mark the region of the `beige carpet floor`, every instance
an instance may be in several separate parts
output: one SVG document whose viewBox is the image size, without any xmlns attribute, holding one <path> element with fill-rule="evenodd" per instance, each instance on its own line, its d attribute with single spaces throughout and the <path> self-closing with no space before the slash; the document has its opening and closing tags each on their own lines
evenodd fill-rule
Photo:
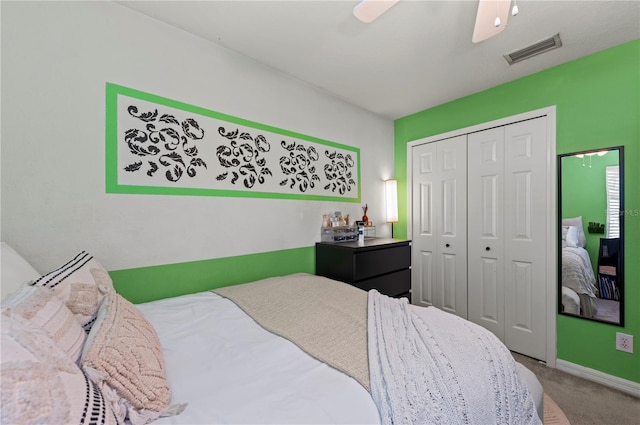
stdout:
<svg viewBox="0 0 640 425">
<path fill-rule="evenodd" d="M 603 385 L 548 367 L 543 363 L 531 358 L 514 353 L 515 359 L 531 370 L 538 378 L 542 385 L 544 391 L 560 409 L 566 417 L 571 425 L 640 425 L 640 399 L 631 395 Z M 547 422 L 547 403 L 545 399 L 545 425 L 557 425 L 553 422 Z"/>
</svg>

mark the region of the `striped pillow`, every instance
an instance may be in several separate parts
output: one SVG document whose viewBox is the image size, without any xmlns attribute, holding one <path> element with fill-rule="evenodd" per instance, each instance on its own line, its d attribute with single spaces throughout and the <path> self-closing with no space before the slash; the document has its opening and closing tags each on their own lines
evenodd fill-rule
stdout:
<svg viewBox="0 0 640 425">
<path fill-rule="evenodd" d="M 3 315 L 1 322 L 0 359 L 1 359 L 0 378 L 2 383 L 1 394 L 1 413 L 0 422 L 10 424 L 25 423 L 60 424 L 98 424 L 113 425 L 117 424 L 115 416 L 104 399 L 98 387 L 92 383 L 73 361 L 52 341 L 44 331 L 17 317 L 10 317 Z"/>
<path fill-rule="evenodd" d="M 113 285 L 108 273 L 94 257 L 86 251 L 82 251 L 65 264 L 35 280 L 33 286 L 50 288 L 67 306 L 76 316 L 76 318 L 88 333 L 93 323 L 100 303 L 107 293 L 113 292 Z"/>
<path fill-rule="evenodd" d="M 60 299 L 56 297 L 52 291 L 46 288 L 27 286 L 20 289 L 2 304 L 4 314 L 13 316 L 17 315 L 35 326 L 44 330 L 60 348 L 76 362 L 78 361 L 87 335 L 73 314 Z"/>
</svg>

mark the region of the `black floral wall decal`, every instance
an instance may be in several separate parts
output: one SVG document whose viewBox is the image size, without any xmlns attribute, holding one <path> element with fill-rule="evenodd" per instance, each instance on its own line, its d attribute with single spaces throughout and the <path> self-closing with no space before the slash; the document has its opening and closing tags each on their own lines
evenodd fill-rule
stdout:
<svg viewBox="0 0 640 425">
<path fill-rule="evenodd" d="M 325 178 L 330 182 L 324 186 L 324 190 L 330 190 L 334 192 L 337 190 L 339 194 L 343 195 L 353 187 L 356 183 L 353 177 L 353 173 L 351 169 L 356 164 L 350 154 L 344 155 L 343 153 L 335 151 L 325 151 L 325 156 L 331 161 L 324 165 Z"/>
<path fill-rule="evenodd" d="M 266 180 L 266 176 L 272 176 L 272 172 L 267 166 L 267 162 L 263 154 L 270 151 L 270 145 L 263 135 L 252 136 L 246 132 L 239 132 L 238 129 L 228 132 L 224 127 L 220 126 L 218 130 L 219 135 L 228 140 L 230 144 L 218 146 L 216 152 L 220 165 L 228 170 L 216 176 L 216 181 L 224 181 L 231 175 L 232 177 L 230 182 L 235 185 L 241 177 L 245 187 L 249 189 L 254 187 L 255 183 L 264 184 Z"/>
<path fill-rule="evenodd" d="M 166 179 L 172 182 L 178 182 L 185 174 L 190 177 L 196 176 L 198 167 L 208 168 L 205 161 L 198 156 L 198 149 L 195 142 L 204 138 L 204 131 L 195 119 L 187 118 L 181 122 L 170 114 L 159 115 L 158 110 L 139 112 L 135 105 L 130 105 L 127 109 L 129 115 L 145 123 L 144 129 L 136 128 L 129 129 L 124 132 L 124 141 L 133 155 L 154 158 L 147 161 L 147 168 L 143 167 L 144 161 L 138 161 L 123 167 L 126 172 L 137 172 L 143 169 L 150 178 L 162 167 L 165 172 Z"/>
<path fill-rule="evenodd" d="M 144 193 L 198 196 L 222 196 L 293 199 L 319 199 L 360 201 L 360 150 L 353 147 L 258 123 L 124 87 L 107 84 L 107 115 L 106 186 L 109 193 Z"/>
<path fill-rule="evenodd" d="M 288 185 L 292 189 L 297 185 L 299 192 L 305 192 L 310 188 L 315 188 L 315 182 L 320 181 L 320 177 L 316 174 L 316 167 L 314 163 L 318 161 L 319 156 L 314 146 L 305 147 L 302 143 L 293 142 L 288 144 L 283 140 L 281 143 L 281 147 L 288 152 L 284 155 L 280 157 L 280 167 L 283 174 L 288 177 L 280 182 L 280 186 Z"/>
</svg>

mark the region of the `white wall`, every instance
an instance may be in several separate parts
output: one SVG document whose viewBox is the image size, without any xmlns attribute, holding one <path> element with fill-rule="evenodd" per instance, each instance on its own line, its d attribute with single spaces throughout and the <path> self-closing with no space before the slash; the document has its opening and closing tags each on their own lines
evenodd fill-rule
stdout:
<svg viewBox="0 0 640 425">
<path fill-rule="evenodd" d="M 276 127 L 361 148 L 362 203 L 371 205 L 369 216 L 375 222 L 383 222 L 383 180 L 393 175 L 393 123 L 329 96 L 325 93 L 226 49 L 110 2 L 1 2 L 2 42 L 1 236 L 41 272 L 56 266 L 81 249 L 89 250 L 110 270 L 206 259 L 309 246 L 318 240 L 322 211 L 341 210 L 360 217 L 362 204 L 309 201 L 241 198 L 105 194 L 105 82 L 110 82 Z M 378 228 L 378 234 L 389 234 L 388 224 Z"/>
</svg>

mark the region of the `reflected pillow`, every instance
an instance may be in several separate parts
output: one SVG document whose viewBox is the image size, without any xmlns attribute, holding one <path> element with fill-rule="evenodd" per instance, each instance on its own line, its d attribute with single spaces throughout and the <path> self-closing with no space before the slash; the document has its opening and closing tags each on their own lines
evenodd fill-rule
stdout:
<svg viewBox="0 0 640 425">
<path fill-rule="evenodd" d="M 566 238 L 566 242 L 568 247 L 579 247 L 579 231 L 577 227 L 575 226 L 569 226 L 567 231 Z"/>
<path fill-rule="evenodd" d="M 574 226 L 578 228 L 578 242 L 577 246 L 582 248 L 586 248 L 586 237 L 583 229 L 582 220 L 582 216 L 577 217 L 562 219 L 562 226 Z"/>
</svg>

